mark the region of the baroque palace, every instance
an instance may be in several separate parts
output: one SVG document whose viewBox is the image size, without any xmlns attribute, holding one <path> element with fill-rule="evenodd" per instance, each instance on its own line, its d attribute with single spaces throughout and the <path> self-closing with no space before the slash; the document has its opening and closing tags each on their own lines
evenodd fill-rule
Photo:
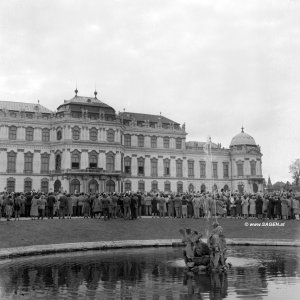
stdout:
<svg viewBox="0 0 300 300">
<path fill-rule="evenodd" d="M 113 108 L 99 100 L 95 91 L 93 97 L 80 97 L 76 88 L 75 96 L 58 107 L 56 113 L 38 104 L 0 101 L 0 191 L 28 192 L 32 190 L 46 192 L 63 190 L 71 193 L 78 192 L 98 192 L 153 191 L 174 192 L 223 190 L 254 192 L 263 190 L 261 150 L 252 137 L 243 131 L 233 137 L 229 149 L 222 148 L 220 144 L 210 142 L 198 142 L 186 141 L 185 124 L 181 125 L 163 116 L 128 112 L 116 113 Z"/>
</svg>

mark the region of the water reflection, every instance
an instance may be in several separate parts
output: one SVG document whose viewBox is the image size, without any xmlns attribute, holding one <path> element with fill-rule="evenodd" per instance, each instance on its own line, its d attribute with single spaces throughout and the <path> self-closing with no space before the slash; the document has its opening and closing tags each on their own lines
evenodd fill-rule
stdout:
<svg viewBox="0 0 300 300">
<path fill-rule="evenodd" d="M 265 299 L 270 293 L 269 283 L 273 281 L 281 283 L 281 288 L 290 291 L 290 297 L 286 294 L 291 300 L 299 279 L 298 249 L 290 248 L 235 247 L 231 249 L 229 255 L 236 259 L 234 266 L 227 274 L 197 274 L 188 273 L 179 265 L 169 263 L 181 258 L 182 250 L 169 248 L 161 249 L 117 250 L 106 252 L 94 252 L 40 257 L 14 260 L 0 264 L 0 299 L 6 299 L 111 299 L 222 299 L 226 298 L 233 299 L 252 296 L 256 299 Z M 259 258 L 260 266 L 238 266 L 239 258 L 248 259 Z"/>
</svg>

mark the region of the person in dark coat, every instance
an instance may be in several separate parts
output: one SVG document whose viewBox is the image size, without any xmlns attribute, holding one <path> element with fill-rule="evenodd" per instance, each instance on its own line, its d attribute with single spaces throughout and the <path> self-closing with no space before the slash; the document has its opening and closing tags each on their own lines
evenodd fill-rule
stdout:
<svg viewBox="0 0 300 300">
<path fill-rule="evenodd" d="M 158 216 L 157 201 L 157 199 L 155 195 L 152 199 L 151 203 L 152 205 L 152 215 L 153 217 Z"/>
<path fill-rule="evenodd" d="M 261 197 L 262 196 L 258 196 L 255 202 L 256 206 L 256 213 L 258 218 L 261 219 L 262 217 L 262 213 L 263 201 Z"/>
<path fill-rule="evenodd" d="M 130 206 L 131 214 L 131 218 L 132 220 L 137 219 L 138 202 L 138 198 L 136 194 L 134 194 L 131 198 Z"/>
</svg>

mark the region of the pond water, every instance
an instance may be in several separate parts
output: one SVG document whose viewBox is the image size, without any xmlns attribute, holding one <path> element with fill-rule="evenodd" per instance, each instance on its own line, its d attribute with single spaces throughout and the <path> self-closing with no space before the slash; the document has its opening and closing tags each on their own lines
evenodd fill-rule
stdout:
<svg viewBox="0 0 300 300">
<path fill-rule="evenodd" d="M 228 259 L 234 266 L 225 274 L 203 274 L 199 275 L 187 274 L 184 268 L 181 248 L 156 248 L 97 251 L 41 256 L 0 261 L 0 299 L 129 299 L 243 299 L 299 299 L 300 289 L 300 249 L 291 247 L 248 247 L 236 246 L 229 249 L 228 254 Z"/>
</svg>

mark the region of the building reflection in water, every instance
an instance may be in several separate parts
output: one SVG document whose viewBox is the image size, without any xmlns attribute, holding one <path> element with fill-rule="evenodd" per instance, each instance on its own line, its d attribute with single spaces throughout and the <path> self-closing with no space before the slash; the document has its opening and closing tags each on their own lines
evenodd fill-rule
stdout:
<svg viewBox="0 0 300 300">
<path fill-rule="evenodd" d="M 98 298 L 107 299 L 116 297 L 122 299 L 200 299 L 223 299 L 229 295 L 235 295 L 240 297 L 252 295 L 257 299 L 262 299 L 268 292 L 268 282 L 270 278 L 286 276 L 295 277 L 298 266 L 297 255 L 291 255 L 291 250 L 279 252 L 273 249 L 268 252 L 260 252 L 261 266 L 234 267 L 226 274 L 221 273 L 207 274 L 192 274 L 185 272 L 182 267 L 171 265 L 168 261 L 178 259 L 181 255 L 181 249 L 146 249 L 144 250 L 113 251 L 104 255 L 98 252 L 82 254 L 40 257 L 35 259 L 29 259 L 17 260 L 12 263 L 6 263 L 0 266 L 0 298 L 24 297 L 16 299 L 26 299 L 44 297 L 51 299 L 62 297 L 69 299 L 93 299 Z M 241 251 L 238 255 L 244 255 Z"/>
</svg>

